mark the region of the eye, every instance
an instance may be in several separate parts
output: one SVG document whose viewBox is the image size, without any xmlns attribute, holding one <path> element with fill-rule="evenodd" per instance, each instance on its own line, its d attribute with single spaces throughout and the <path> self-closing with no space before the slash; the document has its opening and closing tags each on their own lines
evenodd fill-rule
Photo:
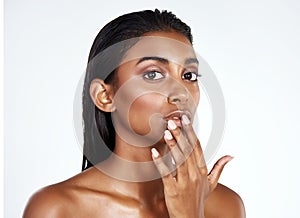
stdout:
<svg viewBox="0 0 300 218">
<path fill-rule="evenodd" d="M 151 71 L 146 73 L 142 76 L 146 79 L 149 80 L 158 80 L 164 78 L 164 75 L 161 73 L 157 71 Z"/>
<path fill-rule="evenodd" d="M 182 77 L 183 80 L 196 81 L 198 80 L 196 79 L 202 75 L 197 74 L 199 73 L 193 72 L 187 72 L 183 74 Z"/>
</svg>

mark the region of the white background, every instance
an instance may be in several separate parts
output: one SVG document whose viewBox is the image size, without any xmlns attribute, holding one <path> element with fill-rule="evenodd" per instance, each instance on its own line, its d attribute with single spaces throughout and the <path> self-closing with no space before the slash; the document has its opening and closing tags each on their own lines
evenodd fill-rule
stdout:
<svg viewBox="0 0 300 218">
<path fill-rule="evenodd" d="M 4 6 L 5 36 L 4 97 L 4 142 L 5 166 L 4 171 L 5 209 L 5 217 L 9 218 L 20 217 L 28 199 L 35 191 L 44 186 L 67 179 L 81 170 L 81 153 L 73 131 L 73 98 L 77 83 L 85 67 L 89 50 L 94 38 L 103 25 L 119 15 L 137 10 L 158 8 L 171 10 L 180 18 L 191 26 L 193 31 L 195 48 L 206 60 L 217 75 L 225 96 L 227 119 L 226 130 L 221 148 L 214 160 L 224 154 L 232 154 L 235 158 L 225 169 L 220 181 L 233 189 L 243 198 L 248 218 L 299 217 L 298 210 L 300 200 L 299 151 L 298 141 L 300 117 L 299 59 L 300 55 L 300 3 L 295 0 L 264 0 L 242 1 L 235 0 L 223 1 L 152 1 L 148 3 L 137 1 L 128 1 L 124 3 L 94 0 L 82 1 L 60 0 L 43 1 L 39 0 L 6 0 Z"/>
</svg>

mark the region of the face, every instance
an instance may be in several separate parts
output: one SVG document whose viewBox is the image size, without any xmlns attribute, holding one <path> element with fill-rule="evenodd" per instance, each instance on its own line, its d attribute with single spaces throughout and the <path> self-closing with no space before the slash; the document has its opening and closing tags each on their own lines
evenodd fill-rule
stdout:
<svg viewBox="0 0 300 218">
<path fill-rule="evenodd" d="M 174 120 L 177 125 L 181 126 L 180 118 L 184 113 L 192 120 L 199 102 L 199 88 L 197 80 L 198 74 L 198 62 L 194 51 L 191 44 L 185 36 L 179 33 L 171 32 L 154 32 L 146 35 L 127 51 L 117 71 L 117 77 L 118 79 L 117 90 L 113 99 L 116 110 L 112 113 L 113 120 L 117 135 L 130 144 L 134 144 L 138 146 L 150 146 L 160 141 L 166 128 L 166 124 L 169 119 Z"/>
</svg>

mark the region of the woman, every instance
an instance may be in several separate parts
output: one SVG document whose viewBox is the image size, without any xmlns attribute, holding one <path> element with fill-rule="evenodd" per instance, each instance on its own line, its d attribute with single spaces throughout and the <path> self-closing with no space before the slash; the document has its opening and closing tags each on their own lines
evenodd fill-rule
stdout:
<svg viewBox="0 0 300 218">
<path fill-rule="evenodd" d="M 123 15 L 107 24 L 98 34 L 91 49 L 84 83 L 83 96 L 84 144 L 83 172 L 63 182 L 46 187 L 32 196 L 24 212 L 24 217 L 181 217 L 245 217 L 244 207 L 241 199 L 235 192 L 217 182 L 224 167 L 233 157 L 228 156 L 222 157 L 208 174 L 200 143 L 192 127 L 192 123 L 199 100 L 200 93 L 197 81 L 198 75 L 198 61 L 192 46 L 192 35 L 189 27 L 169 12 L 147 10 Z"/>
</svg>

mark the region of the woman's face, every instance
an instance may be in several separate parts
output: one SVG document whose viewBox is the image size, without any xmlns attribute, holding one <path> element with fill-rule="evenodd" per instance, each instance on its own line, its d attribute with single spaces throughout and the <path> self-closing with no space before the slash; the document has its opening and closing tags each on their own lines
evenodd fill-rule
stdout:
<svg viewBox="0 0 300 218">
<path fill-rule="evenodd" d="M 114 102 L 116 110 L 112 113 L 116 133 L 129 143 L 133 142 L 139 146 L 149 146 L 156 143 L 161 140 L 168 120 L 172 118 L 179 127 L 181 125 L 180 118 L 185 113 L 192 121 L 199 101 L 200 92 L 197 80 L 198 74 L 198 62 L 194 51 L 189 41 L 184 35 L 174 32 L 153 32 L 145 35 L 132 47 L 128 50 L 123 59 L 121 64 L 118 68 L 117 73 L 118 82 L 114 98 Z"/>
</svg>

